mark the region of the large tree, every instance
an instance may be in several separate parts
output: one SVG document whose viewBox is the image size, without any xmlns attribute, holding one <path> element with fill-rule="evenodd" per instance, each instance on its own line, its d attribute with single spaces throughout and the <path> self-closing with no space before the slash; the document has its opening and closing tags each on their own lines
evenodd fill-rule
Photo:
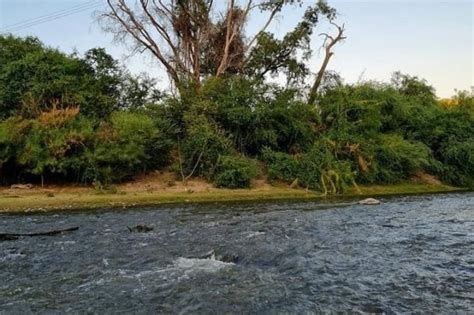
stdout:
<svg viewBox="0 0 474 315">
<path fill-rule="evenodd" d="M 112 32 L 118 41 L 133 40 L 135 51 L 143 52 L 148 51 L 164 66 L 175 87 L 179 88 L 191 81 L 196 89 L 200 88 L 202 78 L 213 75 L 218 77 L 228 73 L 239 73 L 262 78 L 268 74 L 284 73 L 290 81 L 307 75 L 309 71 L 303 61 L 311 55 L 310 38 L 321 16 L 333 20 L 337 12 L 323 1 L 319 1 L 313 5 L 305 5 L 303 0 L 229 0 L 225 3 L 209 0 L 108 0 L 108 10 L 100 15 L 105 29 Z M 268 31 L 269 27 L 285 6 L 306 6 L 305 14 L 297 25 L 280 39 Z M 255 14 L 263 18 L 261 29 L 251 33 L 246 29 L 246 21 Z"/>
<path fill-rule="evenodd" d="M 4 36 L 0 35 L 0 119 L 16 115 L 20 115 L 24 117 L 37 117 L 43 112 L 54 108 L 79 107 L 82 114 L 97 118 L 106 118 L 113 110 L 142 107 L 147 103 L 155 101 L 162 95 L 154 88 L 155 82 L 145 75 L 133 76 L 128 71 L 101 48 L 94 48 L 85 52 L 84 57 L 77 54 L 69 55 L 46 46 L 34 37 L 19 38 L 11 35 Z"/>
</svg>

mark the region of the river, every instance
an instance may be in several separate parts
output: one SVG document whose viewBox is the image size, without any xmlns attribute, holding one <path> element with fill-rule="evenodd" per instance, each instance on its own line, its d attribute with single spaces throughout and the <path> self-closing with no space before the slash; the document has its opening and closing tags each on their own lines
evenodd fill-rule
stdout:
<svg viewBox="0 0 474 315">
<path fill-rule="evenodd" d="M 359 313 L 474 313 L 474 192 L 383 198 L 380 206 L 357 205 L 351 200 L 336 200 L 324 202 L 290 202 L 165 206 L 139 209 L 66 212 L 38 215 L 0 215 L 0 233 L 36 232 L 78 226 L 78 230 L 54 236 L 22 237 L 18 239 L 0 242 L 0 314 L 54 313 L 261 313 L 265 314 L 351 311 Z M 147 232 L 129 231 L 135 225 L 146 225 L 154 229 Z"/>
</svg>

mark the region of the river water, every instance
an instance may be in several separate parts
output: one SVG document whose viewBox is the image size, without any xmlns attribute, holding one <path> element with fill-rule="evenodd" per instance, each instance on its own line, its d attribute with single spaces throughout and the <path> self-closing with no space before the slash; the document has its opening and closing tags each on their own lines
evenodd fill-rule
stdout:
<svg viewBox="0 0 474 315">
<path fill-rule="evenodd" d="M 365 313 L 474 313 L 474 193 L 383 198 L 380 206 L 355 205 L 352 200 L 325 202 L 286 202 L 180 206 L 122 210 L 107 210 L 92 212 L 58 213 L 43 215 L 0 215 L 0 232 L 33 232 L 78 226 L 79 230 L 55 236 L 20 237 L 20 239 L 0 242 L 0 313 L 141 313 L 302 313 L 346 311 Z M 154 229 L 146 233 L 132 232 L 127 228 L 145 224 Z"/>
</svg>

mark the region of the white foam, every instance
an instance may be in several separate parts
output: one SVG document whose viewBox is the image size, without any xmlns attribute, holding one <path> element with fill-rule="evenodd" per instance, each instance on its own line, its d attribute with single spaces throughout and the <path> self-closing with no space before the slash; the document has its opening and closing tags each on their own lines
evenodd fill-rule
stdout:
<svg viewBox="0 0 474 315">
<path fill-rule="evenodd" d="M 100 279 L 95 279 L 91 281 L 88 281 L 78 286 L 77 285 L 77 289 L 83 290 L 85 291 L 89 291 L 91 287 L 100 286 L 112 281 L 113 280 L 109 279 L 99 278 Z"/>
<path fill-rule="evenodd" d="M 0 257 L 0 262 L 4 262 L 8 260 L 17 260 L 15 259 L 26 257 L 26 255 L 21 253 L 8 253 L 2 257 Z"/>
<path fill-rule="evenodd" d="M 216 272 L 222 269 L 235 265 L 234 263 L 228 262 L 224 262 L 217 260 L 213 257 L 207 259 L 191 258 L 187 258 L 179 257 L 174 263 L 175 267 L 188 271 L 212 272 Z"/>
<path fill-rule="evenodd" d="M 198 258 L 187 258 L 179 257 L 170 265 L 165 268 L 150 270 L 146 270 L 136 273 L 131 270 L 118 269 L 116 270 L 104 270 L 104 274 L 107 274 L 106 278 L 95 279 L 82 284 L 78 286 L 78 289 L 85 290 L 89 290 L 90 287 L 99 286 L 111 281 L 118 276 L 118 277 L 137 280 L 139 282 L 141 290 L 145 289 L 145 285 L 142 281 L 156 277 L 163 277 L 175 281 L 180 281 L 184 279 L 189 279 L 192 274 L 199 273 L 214 273 L 218 271 L 235 265 L 234 263 L 220 261 L 215 259 L 214 254 L 209 258 L 202 259 Z M 109 264 L 109 262 L 105 258 L 101 261 L 106 268 Z"/>
<path fill-rule="evenodd" d="M 247 238 L 251 238 L 257 236 L 266 234 L 264 233 L 266 232 L 262 232 L 256 231 L 258 232 L 250 232 L 247 236 Z"/>
</svg>

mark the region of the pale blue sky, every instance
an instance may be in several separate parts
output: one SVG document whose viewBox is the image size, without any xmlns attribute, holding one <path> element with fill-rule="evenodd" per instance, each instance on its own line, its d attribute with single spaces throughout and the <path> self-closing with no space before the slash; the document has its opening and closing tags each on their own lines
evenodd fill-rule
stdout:
<svg viewBox="0 0 474 315">
<path fill-rule="evenodd" d="M 335 48 L 335 54 L 329 68 L 340 72 L 347 82 L 356 82 L 362 75 L 363 79 L 389 80 L 391 73 L 398 70 L 427 79 L 436 89 L 440 97 L 452 96 L 454 89 L 470 89 L 474 84 L 474 39 L 473 30 L 474 0 L 462 0 L 442 1 L 434 0 L 398 1 L 358 1 L 328 0 L 340 13 L 338 21 L 346 23 L 348 40 L 342 45 Z M 162 72 L 149 56 L 140 55 L 125 59 L 128 52 L 126 48 L 113 43 L 110 35 L 102 32 L 94 17 L 94 9 L 90 8 L 81 12 L 28 28 L 20 29 L 13 29 L 13 33 L 20 36 L 35 35 L 48 45 L 70 53 L 75 49 L 81 52 L 93 47 L 104 47 L 115 57 L 125 61 L 128 68 L 135 73 L 144 71 L 161 78 L 164 85 L 168 83 Z M 0 0 L 0 31 L 13 24 L 75 6 L 91 2 L 91 0 Z M 272 28 L 278 35 L 292 28 L 302 13 L 301 9 L 285 10 Z M 250 31 L 257 29 L 261 19 L 251 19 L 248 27 Z M 316 70 L 320 61 L 317 55 L 311 61 L 312 69 Z M 317 32 L 329 30 L 327 24 L 323 24 Z M 315 49 L 320 45 L 320 39 L 315 35 Z M 99 5 L 106 0 L 95 0 Z"/>
</svg>

